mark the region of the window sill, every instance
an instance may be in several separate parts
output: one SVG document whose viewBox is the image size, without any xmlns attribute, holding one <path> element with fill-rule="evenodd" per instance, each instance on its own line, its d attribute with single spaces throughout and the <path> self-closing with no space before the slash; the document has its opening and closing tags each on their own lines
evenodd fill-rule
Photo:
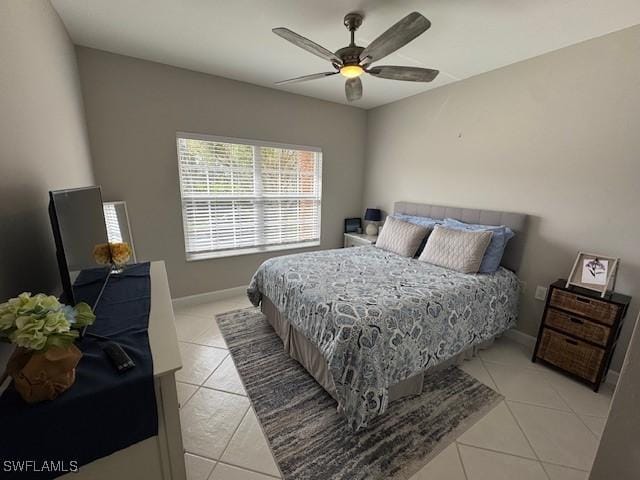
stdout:
<svg viewBox="0 0 640 480">
<path fill-rule="evenodd" d="M 252 247 L 241 249 L 191 254 L 187 254 L 186 257 L 187 262 L 206 260 L 239 256 L 272 252 L 279 251 L 299 249 L 320 246 L 320 241 L 311 241 L 292 244 L 264 246 L 260 247 Z"/>
</svg>

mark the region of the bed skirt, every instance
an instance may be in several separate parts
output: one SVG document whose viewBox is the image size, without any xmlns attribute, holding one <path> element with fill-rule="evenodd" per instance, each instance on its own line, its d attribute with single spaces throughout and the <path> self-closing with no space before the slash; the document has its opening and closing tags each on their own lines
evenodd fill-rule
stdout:
<svg viewBox="0 0 640 480">
<path fill-rule="evenodd" d="M 303 334 L 296 330 L 267 297 L 263 295 L 261 308 L 274 330 L 283 341 L 284 350 L 288 353 L 290 357 L 299 362 L 318 383 L 335 399 L 335 386 L 329 371 L 327 363 L 316 346 L 311 343 Z M 419 374 L 389 387 L 389 402 L 405 397 L 417 395 L 422 391 L 424 374 Z"/>
<path fill-rule="evenodd" d="M 316 346 L 312 343 L 301 333 L 295 329 L 269 298 L 263 294 L 261 304 L 261 310 L 268 320 L 273 329 L 282 340 L 284 349 L 290 357 L 299 362 L 316 381 L 336 400 L 336 389 L 326 361 Z M 419 395 L 422 391 L 425 372 L 409 378 L 389 387 L 389 402 L 412 396 Z M 471 358 L 476 355 L 477 351 L 489 347 L 493 342 L 493 338 L 477 346 L 470 348 L 429 370 L 442 368 L 454 364 L 460 364 L 466 359 Z"/>
</svg>

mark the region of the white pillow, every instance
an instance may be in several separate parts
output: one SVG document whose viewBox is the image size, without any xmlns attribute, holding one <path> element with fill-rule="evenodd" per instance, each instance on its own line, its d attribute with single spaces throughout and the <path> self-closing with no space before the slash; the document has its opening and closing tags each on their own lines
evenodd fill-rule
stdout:
<svg viewBox="0 0 640 480">
<path fill-rule="evenodd" d="M 390 216 L 386 219 L 375 245 L 377 247 L 407 257 L 413 257 L 425 236 L 430 232 L 427 228 L 397 219 Z"/>
<path fill-rule="evenodd" d="M 484 254 L 491 240 L 492 232 L 488 231 L 470 231 L 451 229 L 436 224 L 418 260 L 465 273 L 477 273 L 481 264 Z"/>
</svg>

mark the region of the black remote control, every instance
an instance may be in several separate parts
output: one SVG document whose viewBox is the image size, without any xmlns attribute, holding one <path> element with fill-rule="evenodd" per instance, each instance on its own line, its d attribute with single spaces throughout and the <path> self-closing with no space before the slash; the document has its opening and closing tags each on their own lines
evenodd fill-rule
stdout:
<svg viewBox="0 0 640 480">
<path fill-rule="evenodd" d="M 109 358 L 115 369 L 120 373 L 124 372 L 136 366 L 133 361 L 120 345 L 114 342 L 107 342 L 103 348 L 103 350 Z"/>
</svg>

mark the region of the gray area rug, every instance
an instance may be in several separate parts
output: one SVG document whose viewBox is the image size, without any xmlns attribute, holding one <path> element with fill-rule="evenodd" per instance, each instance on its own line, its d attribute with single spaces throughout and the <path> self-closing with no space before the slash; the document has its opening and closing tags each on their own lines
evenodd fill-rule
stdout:
<svg viewBox="0 0 640 480">
<path fill-rule="evenodd" d="M 303 367 L 284 352 L 281 340 L 273 330 L 263 314 L 255 307 L 217 315 L 217 321 L 284 479 L 288 480 L 335 479 L 408 479 L 438 453 L 489 411 L 502 399 L 500 395 L 453 365 L 427 375 L 422 395 L 393 402 L 385 414 L 377 419 L 363 432 L 353 433 L 344 418 L 337 413 L 335 400 L 309 375 Z"/>
</svg>

